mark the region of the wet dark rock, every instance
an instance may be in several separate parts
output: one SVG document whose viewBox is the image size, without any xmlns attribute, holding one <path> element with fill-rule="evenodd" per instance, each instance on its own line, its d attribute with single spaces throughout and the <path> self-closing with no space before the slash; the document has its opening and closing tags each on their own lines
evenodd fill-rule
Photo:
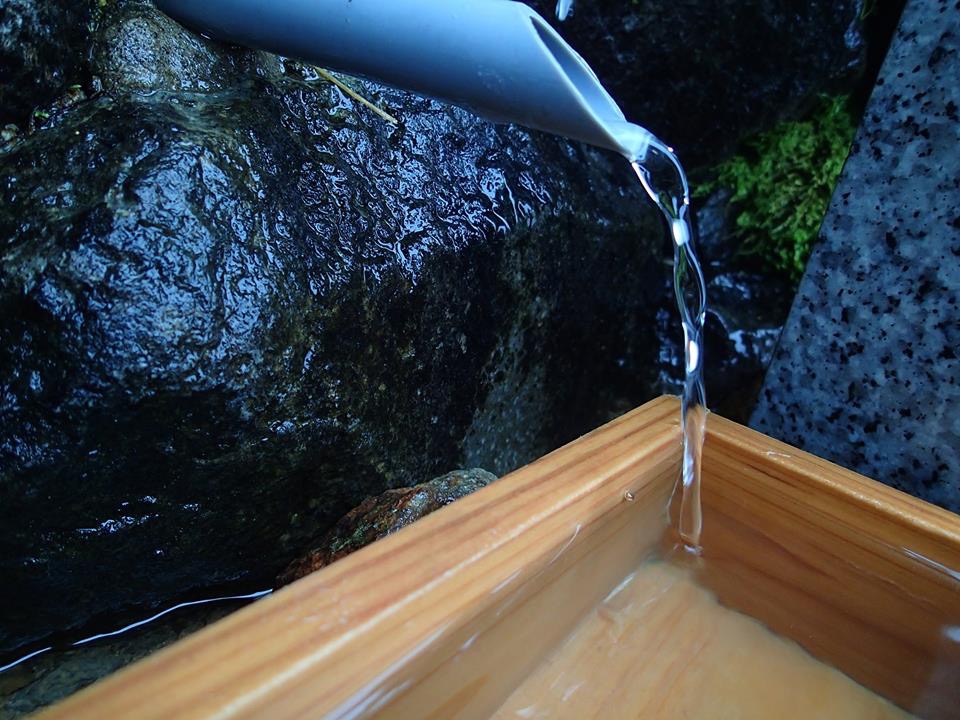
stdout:
<svg viewBox="0 0 960 720">
<path fill-rule="evenodd" d="M 250 69 L 253 58 L 267 59 L 241 50 L 231 52 L 225 47 L 211 44 L 196 34 L 182 32 L 177 24 L 167 16 L 156 11 L 150 2 L 124 2 L 109 8 L 93 48 L 93 60 L 97 75 L 106 91 L 115 93 L 126 91 L 146 93 L 153 91 L 174 91 L 180 93 L 210 92 L 224 89 L 236 84 Z"/>
<path fill-rule="evenodd" d="M 14 720 L 37 712 L 145 657 L 190 635 L 236 610 L 240 603 L 225 602 L 208 604 L 178 610 L 135 630 L 104 640 L 66 649 L 56 649 L 38 656 L 0 675 L 0 720 Z M 145 619 L 137 616 L 134 621 Z"/>
<path fill-rule="evenodd" d="M 504 474 L 660 392 L 677 369 L 678 343 L 662 227 L 620 158 L 516 128 L 491 126 L 465 112 L 361 81 L 355 87 L 402 120 L 393 128 L 299 64 L 210 42 L 183 30 L 140 0 L 77 5 L 11 0 L 0 7 L 1 106 L 21 128 L 7 131 L 0 153 L 0 519 L 0 652 L 133 606 L 155 606 L 201 586 L 270 581 L 320 533 L 363 499 L 458 466 L 480 466 Z M 696 162 L 726 152 L 738 138 L 856 72 L 861 50 L 855 20 L 860 2 L 812 3 L 790 21 L 776 3 L 624 3 L 584 2 L 562 31 L 583 50 L 632 117 L 647 124 Z M 717 296 L 707 350 L 736 388 L 750 383 L 768 356 L 773 316 L 742 317 L 745 298 L 769 298 L 756 276 L 728 264 L 713 266 Z"/>
<path fill-rule="evenodd" d="M 339 520 L 333 528 L 315 544 L 315 549 L 293 562 L 278 579 L 278 585 L 285 585 L 329 565 L 371 543 L 403 528 L 438 509 L 474 492 L 496 480 L 496 476 L 482 469 L 454 471 L 415 486 L 389 490 L 375 497 L 369 497 Z"/>
<path fill-rule="evenodd" d="M 793 288 L 788 282 L 765 275 L 734 270 L 713 276 L 708 287 L 710 306 L 705 332 L 705 357 L 709 358 L 709 373 L 706 381 L 710 408 L 714 412 L 742 423 L 747 422 L 754 407 L 762 382 L 773 356 L 789 311 Z"/>
<path fill-rule="evenodd" d="M 87 42 L 92 18 L 91 3 L 81 0 L 77 2 L 52 2 L 48 0 L 4 0 L 0 5 L 0 125 L 7 123 L 25 124 L 34 108 L 42 106 L 64 91 L 72 83 L 78 82 L 82 78 L 87 52 Z"/>
<path fill-rule="evenodd" d="M 490 126 L 465 112 L 367 83 L 356 86 L 403 121 L 393 128 L 300 65 L 203 41 L 161 18 L 143 2 L 117 2 L 97 31 L 91 71 L 104 77 L 105 92 L 77 103 L 0 152 L 0 553 L 0 650 L 82 625 L 96 614 L 164 602 L 195 586 L 269 581 L 317 535 L 364 498 L 467 463 L 504 473 L 657 393 L 650 372 L 657 347 L 649 320 L 661 289 L 662 230 L 621 159 L 516 128 Z"/>
<path fill-rule="evenodd" d="M 866 59 L 861 23 L 864 0 L 810 0 L 800 3 L 786 3 L 779 0 L 729 0 L 722 2 L 678 2 L 674 0 L 593 0 L 577 3 L 574 14 L 563 24 L 555 21 L 555 0 L 535 0 L 532 4 L 553 23 L 591 65 L 631 119 L 651 129 L 676 148 L 686 163 L 695 165 L 728 155 L 744 135 L 772 126 L 778 119 L 793 115 L 820 93 L 844 90 L 857 78 Z"/>
</svg>

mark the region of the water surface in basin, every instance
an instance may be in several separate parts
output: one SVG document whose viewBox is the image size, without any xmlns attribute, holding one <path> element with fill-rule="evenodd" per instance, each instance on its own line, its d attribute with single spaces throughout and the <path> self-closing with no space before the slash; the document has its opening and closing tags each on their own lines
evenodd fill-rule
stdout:
<svg viewBox="0 0 960 720">
<path fill-rule="evenodd" d="M 630 576 L 584 619 L 568 639 L 517 688 L 495 715 L 495 719 L 596 718 L 611 720 L 698 718 L 780 719 L 843 718 L 850 720 L 907 718 L 911 716 L 839 672 L 815 659 L 794 643 L 773 634 L 758 621 L 720 605 L 712 594 L 696 583 L 689 569 L 659 561 L 647 563 Z"/>
</svg>

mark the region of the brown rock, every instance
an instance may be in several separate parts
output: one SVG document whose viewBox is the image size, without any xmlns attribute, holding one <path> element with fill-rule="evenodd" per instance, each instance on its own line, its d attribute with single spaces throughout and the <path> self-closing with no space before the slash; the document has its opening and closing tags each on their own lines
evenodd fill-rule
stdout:
<svg viewBox="0 0 960 720">
<path fill-rule="evenodd" d="M 485 486 L 498 478 L 491 473 L 481 469 L 457 470 L 416 486 L 393 489 L 374 497 L 368 497 L 358 506 L 349 512 L 321 539 L 316 548 L 292 563 L 278 578 L 278 586 L 286 585 L 412 523 L 438 509 Z"/>
</svg>

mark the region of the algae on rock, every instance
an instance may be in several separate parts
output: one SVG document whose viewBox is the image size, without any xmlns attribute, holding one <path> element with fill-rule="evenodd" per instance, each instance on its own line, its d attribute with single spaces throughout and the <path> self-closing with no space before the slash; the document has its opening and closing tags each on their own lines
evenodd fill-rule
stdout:
<svg viewBox="0 0 960 720">
<path fill-rule="evenodd" d="M 770 269 L 784 274 L 796 284 L 802 275 L 854 137 L 856 123 L 845 96 L 822 98 L 806 119 L 785 121 L 745 142 L 743 152 L 724 161 L 714 169 L 715 179 L 700 185 L 699 194 L 705 196 L 720 186 L 732 191 L 731 201 L 737 209 L 736 227 L 741 240 L 739 252 L 756 255 L 761 263 Z"/>
<path fill-rule="evenodd" d="M 82 0 L 75 2 L 51 2 L 47 0 L 4 0 L 0 5 L 0 125 L 11 123 L 25 125 L 35 108 L 42 106 L 64 91 L 68 86 L 79 81 L 86 62 L 90 30 L 93 14 L 89 2 Z"/>
</svg>

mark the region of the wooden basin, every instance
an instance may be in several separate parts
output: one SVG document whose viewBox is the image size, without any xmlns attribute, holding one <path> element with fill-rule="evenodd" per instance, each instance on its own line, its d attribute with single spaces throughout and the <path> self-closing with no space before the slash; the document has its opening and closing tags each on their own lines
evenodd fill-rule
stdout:
<svg viewBox="0 0 960 720">
<path fill-rule="evenodd" d="M 43 714 L 43 718 L 362 718 L 490 718 L 603 598 L 669 538 L 666 510 L 680 466 L 678 401 L 662 397 L 481 490 L 66 700 Z M 704 459 L 704 536 L 699 578 L 725 605 L 748 614 L 877 693 L 926 718 L 956 717 L 960 706 L 960 518 L 952 514 L 716 416 L 710 416 Z"/>
</svg>

